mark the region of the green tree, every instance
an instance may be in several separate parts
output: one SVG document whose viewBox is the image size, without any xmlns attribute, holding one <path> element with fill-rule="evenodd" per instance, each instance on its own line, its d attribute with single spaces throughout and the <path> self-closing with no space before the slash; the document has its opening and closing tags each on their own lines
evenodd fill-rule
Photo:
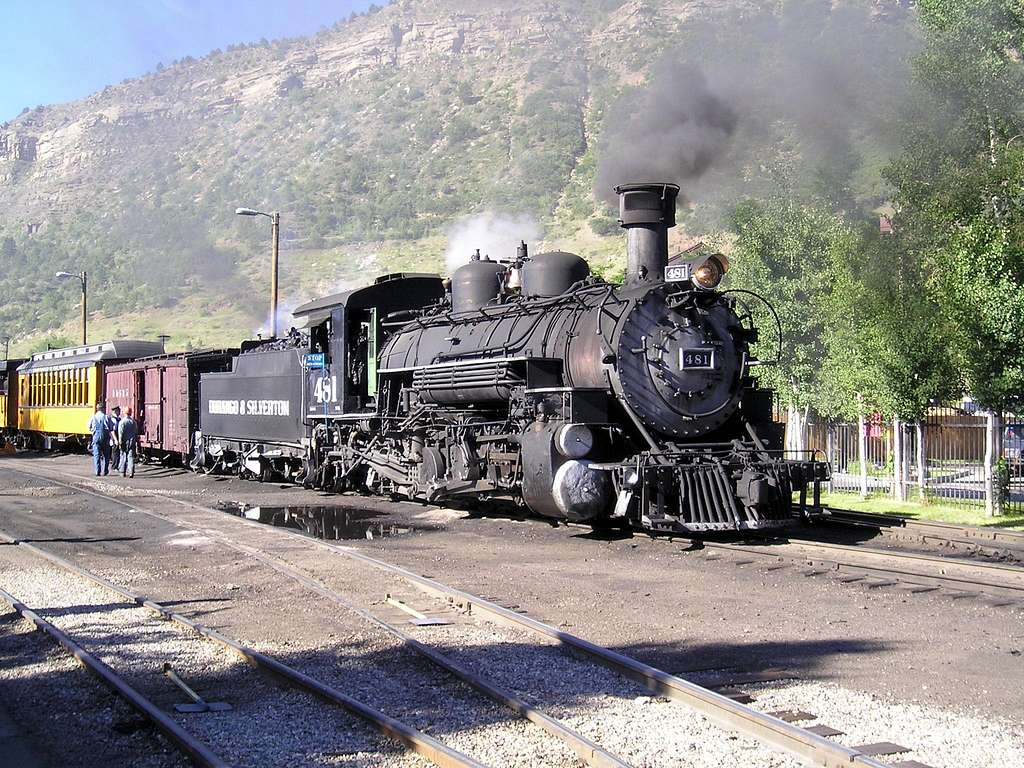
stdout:
<svg viewBox="0 0 1024 768">
<path fill-rule="evenodd" d="M 753 291 L 762 296 L 774 307 L 779 319 L 782 333 L 781 353 L 776 364 L 757 368 L 760 383 L 775 389 L 783 403 L 794 408 L 832 409 L 835 382 L 822 377 L 827 351 L 828 326 L 832 311 L 836 265 L 849 263 L 856 241 L 855 234 L 845 222 L 820 208 L 779 200 L 767 202 L 748 201 L 739 205 L 733 214 L 733 228 L 737 236 L 728 286 Z M 777 332 L 769 331 L 771 320 L 761 316 L 762 335 L 754 352 L 763 360 L 775 359 L 779 344 Z"/>
<path fill-rule="evenodd" d="M 839 287 L 834 294 L 831 335 L 838 338 L 849 327 L 857 350 L 845 349 L 830 339 L 830 364 L 846 367 L 846 382 L 863 382 L 858 394 L 868 396 L 872 405 L 887 415 L 906 421 L 921 421 L 931 402 L 950 398 L 960 393 L 960 380 L 952 354 L 952 333 L 929 289 L 930 271 L 916 254 L 905 250 L 897 239 L 865 230 L 860 236 L 855 259 L 845 267 L 846 275 L 836 276 Z"/>
<path fill-rule="evenodd" d="M 1024 147 L 1018 137 L 1024 132 L 1024 66 L 1021 53 L 1024 40 L 1024 5 L 1017 0 L 920 0 L 920 18 L 926 33 L 925 45 L 914 66 L 921 89 L 909 119 L 905 149 L 885 172 L 894 187 L 895 226 L 904 250 L 928 264 L 933 278 L 928 283 L 940 309 L 956 330 L 955 352 L 971 395 L 992 410 L 1024 406 L 1024 281 Z"/>
</svg>

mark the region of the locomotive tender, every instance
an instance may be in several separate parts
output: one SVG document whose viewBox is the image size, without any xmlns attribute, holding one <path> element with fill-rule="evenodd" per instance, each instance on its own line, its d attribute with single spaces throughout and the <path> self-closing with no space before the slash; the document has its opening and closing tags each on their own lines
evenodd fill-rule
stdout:
<svg viewBox="0 0 1024 768">
<path fill-rule="evenodd" d="M 809 458 L 784 456 L 779 425 L 772 421 L 772 392 L 757 388 L 750 374 L 756 329 L 734 293 L 716 291 L 728 265 L 720 254 L 669 265 L 667 242 L 679 189 L 673 184 L 634 184 L 618 187 L 620 222 L 627 231 L 627 270 L 622 287 L 596 278 L 582 258 L 562 251 L 529 256 L 524 243 L 513 263 L 476 257 L 453 273 L 449 291 L 437 275 L 389 275 L 366 287 L 311 302 L 295 310 L 306 327 L 272 343 L 248 343 L 229 372 L 203 374 L 200 383 L 200 431 L 195 435 L 193 466 L 209 471 L 228 470 L 265 479 L 280 475 L 326 491 L 360 490 L 433 502 L 470 498 L 511 500 L 544 517 L 685 533 L 783 526 L 805 509 L 810 485 L 815 508 L 828 465 Z"/>
</svg>

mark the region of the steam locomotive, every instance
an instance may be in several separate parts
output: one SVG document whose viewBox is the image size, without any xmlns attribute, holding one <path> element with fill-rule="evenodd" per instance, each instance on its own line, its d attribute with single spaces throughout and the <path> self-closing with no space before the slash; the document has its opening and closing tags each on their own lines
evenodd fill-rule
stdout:
<svg viewBox="0 0 1024 768">
<path fill-rule="evenodd" d="M 621 287 L 596 278 L 582 258 L 562 251 L 531 255 L 523 243 L 514 261 L 502 262 L 479 256 L 455 271 L 448 286 L 437 275 L 399 274 L 378 278 L 372 285 L 310 302 L 294 311 L 302 326 L 283 339 L 244 345 L 229 371 L 202 373 L 199 385 L 199 429 L 193 440 L 192 466 L 203 471 L 231 471 L 263 480 L 281 477 L 330 491 L 356 490 L 432 502 L 499 499 L 521 504 L 543 517 L 681 533 L 778 527 L 819 502 L 819 488 L 830 470 L 812 457 L 784 455 L 780 427 L 772 420 L 772 393 L 754 385 L 750 347 L 759 333 L 736 295 L 717 290 L 729 265 L 723 255 L 704 253 L 669 265 L 668 229 L 674 226 L 678 187 L 671 184 L 631 184 L 618 187 L 620 223 L 627 231 L 627 270 Z"/>
</svg>

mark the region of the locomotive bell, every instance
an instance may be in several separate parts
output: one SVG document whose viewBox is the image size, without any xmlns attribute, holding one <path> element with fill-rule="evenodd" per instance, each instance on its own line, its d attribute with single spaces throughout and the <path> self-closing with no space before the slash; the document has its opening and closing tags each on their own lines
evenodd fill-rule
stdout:
<svg viewBox="0 0 1024 768">
<path fill-rule="evenodd" d="M 675 226 L 676 201 L 680 190 L 677 185 L 665 183 L 624 184 L 614 188 L 619 197 L 619 223 L 627 232 L 627 265 L 625 279 L 626 285 L 641 283 L 645 281 L 662 281 L 668 261 L 668 229 Z"/>
<path fill-rule="evenodd" d="M 454 313 L 476 311 L 498 298 L 506 269 L 506 267 L 485 257 L 481 258 L 478 250 L 471 261 L 455 270 L 452 276 L 452 305 Z"/>
</svg>

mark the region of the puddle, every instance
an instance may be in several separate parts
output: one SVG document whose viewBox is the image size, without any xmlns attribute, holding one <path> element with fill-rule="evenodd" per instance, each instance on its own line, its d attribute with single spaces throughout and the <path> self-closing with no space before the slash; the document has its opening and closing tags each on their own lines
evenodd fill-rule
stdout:
<svg viewBox="0 0 1024 768">
<path fill-rule="evenodd" d="M 217 505 L 223 511 L 265 524 L 296 529 L 321 539 L 332 540 L 344 540 L 390 538 L 411 533 L 440 530 L 439 526 L 431 525 L 398 524 L 387 521 L 379 512 L 360 510 L 337 506 L 250 506 L 243 502 L 223 502 Z"/>
</svg>

